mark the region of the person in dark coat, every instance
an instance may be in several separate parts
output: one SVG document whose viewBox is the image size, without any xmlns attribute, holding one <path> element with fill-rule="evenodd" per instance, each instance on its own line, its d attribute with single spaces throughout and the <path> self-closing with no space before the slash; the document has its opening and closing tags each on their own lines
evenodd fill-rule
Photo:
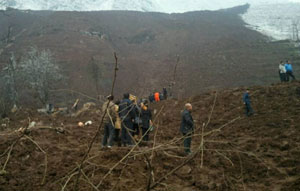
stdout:
<svg viewBox="0 0 300 191">
<path fill-rule="evenodd" d="M 134 107 L 135 118 L 133 123 L 134 135 L 135 140 L 137 141 L 140 134 L 141 117 L 141 109 L 140 104 L 136 103 L 135 102 Z"/>
<path fill-rule="evenodd" d="M 186 154 L 191 154 L 191 148 L 190 150 L 192 138 L 191 136 L 193 135 L 194 131 L 194 123 L 193 118 L 191 114 L 192 110 L 192 105 L 189 103 L 187 103 L 183 112 L 182 111 L 181 119 L 182 117 L 180 131 L 183 134 L 184 138 L 184 150 Z"/>
<path fill-rule="evenodd" d="M 163 91 L 164 100 L 167 100 L 168 95 L 167 91 L 167 87 L 166 89 L 164 86 Z"/>
<path fill-rule="evenodd" d="M 150 130 L 149 129 L 151 125 L 152 127 L 152 113 L 148 106 L 148 103 L 142 103 L 141 106 L 141 113 L 142 127 L 142 131 L 143 141 L 149 141 L 149 134 Z"/>
<path fill-rule="evenodd" d="M 133 121 L 135 117 L 134 108 L 134 106 L 132 102 L 129 98 L 129 94 L 127 92 L 125 95 L 124 93 L 123 99 L 119 105 L 119 115 L 122 121 L 121 136 L 121 142 L 123 146 L 128 146 L 126 145 L 132 146 L 134 142 L 133 141 L 132 139 L 134 131 L 133 128 Z"/>
<path fill-rule="evenodd" d="M 155 101 L 154 94 L 152 92 L 149 97 L 150 104 L 151 103 Z"/>
<path fill-rule="evenodd" d="M 251 101 L 249 93 L 249 90 L 248 90 L 244 93 L 243 97 L 243 101 L 245 106 L 246 111 L 246 115 L 249 116 L 250 116 L 254 113 L 252 108 L 251 105 Z"/>
</svg>

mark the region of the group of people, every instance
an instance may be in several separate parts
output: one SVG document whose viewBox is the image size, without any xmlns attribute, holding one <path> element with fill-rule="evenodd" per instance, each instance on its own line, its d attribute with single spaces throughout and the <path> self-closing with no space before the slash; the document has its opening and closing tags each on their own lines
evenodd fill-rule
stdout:
<svg viewBox="0 0 300 191">
<path fill-rule="evenodd" d="M 283 82 L 289 82 L 290 80 L 290 76 L 294 82 L 295 78 L 296 79 L 293 73 L 293 68 L 290 60 L 288 60 L 284 63 L 283 61 L 280 61 L 279 67 L 279 71 L 280 81 Z"/>
<path fill-rule="evenodd" d="M 166 100 L 168 96 L 167 88 L 164 87 L 163 90 L 163 92 L 161 93 L 157 91 L 154 91 L 156 92 L 150 94 L 149 99 L 149 100 L 151 103 L 154 102 L 158 102 L 164 100 Z"/>
<path fill-rule="evenodd" d="M 149 109 L 148 100 L 141 100 L 138 102 L 136 98 L 131 98 L 129 93 L 123 95 L 123 100 L 114 103 L 114 96 L 108 96 L 106 101 L 103 105 L 102 111 L 105 113 L 104 118 L 104 134 L 102 142 L 102 147 L 112 147 L 116 142 L 120 146 L 132 146 L 136 144 L 137 139 L 140 135 L 140 128 L 142 131 L 142 140 L 147 143 L 149 140 L 149 133 L 151 130 L 153 125 L 152 118 L 152 111 Z M 191 104 L 187 103 L 181 115 L 181 122 L 180 131 L 183 136 L 184 151 L 188 155 L 192 153 L 190 149 L 192 138 L 194 131 L 194 121 L 192 115 L 193 108 Z M 293 73 L 293 69 L 290 61 L 289 60 L 285 63 L 282 61 L 280 62 L 279 69 L 280 78 L 281 82 L 288 82 L 291 78 L 295 81 L 295 77 Z M 244 103 L 247 116 L 252 116 L 254 112 L 251 106 L 251 101 L 248 89 L 243 96 L 243 103 Z M 163 93 L 157 92 L 154 93 L 149 96 L 149 102 L 158 102 L 167 98 L 167 89 L 163 87 Z"/>
<path fill-rule="evenodd" d="M 149 133 L 151 130 L 153 124 L 152 121 L 152 113 L 148 105 L 148 100 L 141 100 L 138 102 L 137 98 L 127 93 L 123 95 L 123 99 L 114 103 L 114 97 L 110 95 L 107 97 L 107 101 L 103 104 L 102 108 L 102 112 L 105 113 L 103 120 L 104 124 L 104 135 L 102 141 L 102 147 L 106 147 L 111 148 L 115 143 L 119 146 L 134 146 L 140 134 L 140 128 L 142 131 L 142 140 L 147 143 L 149 140 Z"/>
</svg>

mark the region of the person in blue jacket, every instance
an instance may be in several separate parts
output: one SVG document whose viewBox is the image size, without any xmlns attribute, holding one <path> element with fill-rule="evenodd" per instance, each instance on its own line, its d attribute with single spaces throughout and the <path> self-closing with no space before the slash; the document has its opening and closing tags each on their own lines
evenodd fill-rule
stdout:
<svg viewBox="0 0 300 191">
<path fill-rule="evenodd" d="M 250 116 L 254 113 L 252 108 L 251 105 L 251 101 L 249 93 L 249 90 L 248 90 L 244 93 L 243 97 L 243 101 L 245 106 L 246 111 L 246 115 L 249 116 Z"/>
<path fill-rule="evenodd" d="M 180 130 L 184 137 L 184 150 L 187 155 L 191 154 L 191 150 L 190 148 L 191 146 L 192 136 L 194 132 L 194 123 L 193 118 L 191 114 L 192 110 L 192 105 L 189 103 L 188 102 L 185 106 L 185 108 L 181 115 L 182 120 L 181 121 L 181 125 Z"/>
<path fill-rule="evenodd" d="M 293 69 L 291 63 L 291 62 L 289 59 L 285 65 L 286 73 L 286 80 L 289 81 L 289 77 L 292 77 L 294 82 L 295 79 L 295 76 L 293 74 Z"/>
</svg>

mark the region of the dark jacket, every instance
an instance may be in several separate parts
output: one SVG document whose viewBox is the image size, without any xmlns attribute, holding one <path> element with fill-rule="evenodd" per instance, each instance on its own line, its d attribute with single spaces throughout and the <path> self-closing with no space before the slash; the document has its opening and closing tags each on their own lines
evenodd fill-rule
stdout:
<svg viewBox="0 0 300 191">
<path fill-rule="evenodd" d="M 184 112 L 183 110 L 181 117 L 182 115 L 181 127 L 180 129 L 181 133 L 185 134 L 189 133 L 193 133 L 194 129 L 194 122 L 192 116 L 190 111 L 189 113 L 189 111 L 185 109 Z"/>
<path fill-rule="evenodd" d="M 121 119 L 121 120 L 126 121 L 130 121 L 134 119 L 135 117 L 134 106 L 130 100 L 128 99 L 123 99 L 119 105 L 119 115 Z"/>
<path fill-rule="evenodd" d="M 147 109 L 148 110 L 142 109 L 141 111 L 142 127 L 143 128 L 144 128 L 148 129 L 150 126 L 150 120 L 152 120 L 152 115 L 151 110 Z"/>
<path fill-rule="evenodd" d="M 246 92 L 243 97 L 243 102 L 246 104 L 251 104 L 251 100 L 249 94 Z"/>
</svg>

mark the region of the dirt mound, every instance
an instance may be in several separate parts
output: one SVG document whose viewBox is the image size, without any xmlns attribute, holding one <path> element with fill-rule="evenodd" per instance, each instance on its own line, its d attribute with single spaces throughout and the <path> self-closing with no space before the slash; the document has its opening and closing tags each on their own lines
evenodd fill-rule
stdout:
<svg viewBox="0 0 300 191">
<path fill-rule="evenodd" d="M 146 147 L 121 148 L 115 147 L 109 150 L 100 149 L 100 137 L 84 164 L 81 177 L 79 181 L 79 190 L 147 190 L 147 185 L 153 186 L 162 178 L 169 174 L 154 190 L 182 190 L 186 191 L 199 190 L 279 190 L 286 191 L 299 190 L 300 180 L 300 123 L 299 119 L 300 109 L 300 97 L 296 95 L 296 89 L 300 87 L 300 83 L 274 85 L 269 87 L 254 87 L 250 89 L 255 115 L 248 118 L 244 116 L 244 110 L 241 99 L 245 89 L 241 88 L 203 94 L 183 101 L 169 100 L 151 106 L 156 112 L 155 120 L 156 128 L 151 134 L 151 143 Z M 5 191 L 14 190 L 72 190 L 76 179 L 78 165 L 83 157 L 100 121 L 100 116 L 95 114 L 80 116 L 76 118 L 61 116 L 51 117 L 27 111 L 17 116 L 10 116 L 11 120 L 8 129 L 1 132 L 0 141 L 0 160 L 1 164 L 0 189 Z M 180 112 L 185 102 L 191 102 L 194 107 L 193 115 L 197 125 L 192 144 L 192 150 L 197 154 L 194 158 L 186 157 L 183 152 L 181 136 L 179 132 L 180 118 Z M 47 126 L 64 128 L 64 132 L 59 132 L 49 128 L 36 128 L 24 135 L 13 130 L 29 125 L 28 118 L 37 122 L 37 127 Z M 84 127 L 77 127 L 77 121 L 93 120 L 93 125 Z M 183 167 L 171 173 L 179 165 Z M 204 147 L 199 147 L 203 141 Z M 203 148 L 198 152 L 198 148 Z"/>
</svg>

